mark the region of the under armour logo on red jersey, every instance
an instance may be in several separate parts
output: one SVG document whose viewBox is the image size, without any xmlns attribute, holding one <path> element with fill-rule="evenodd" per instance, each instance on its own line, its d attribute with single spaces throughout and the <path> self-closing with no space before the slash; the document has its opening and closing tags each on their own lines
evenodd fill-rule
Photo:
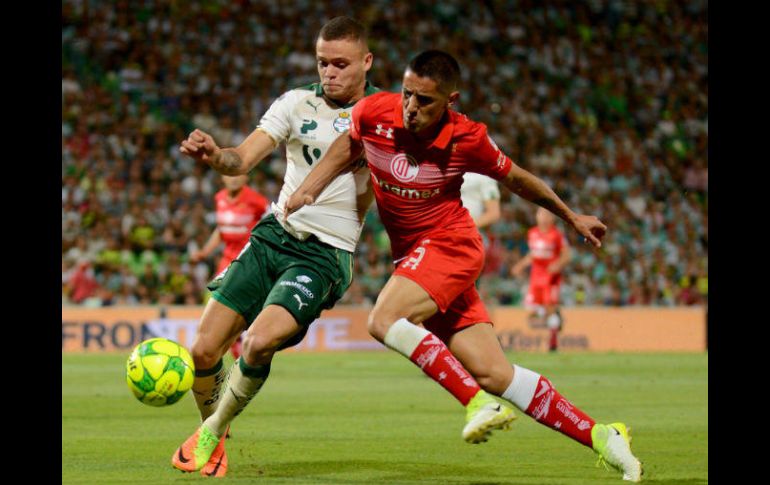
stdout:
<svg viewBox="0 0 770 485">
<path fill-rule="evenodd" d="M 393 138 L 393 128 L 391 127 L 387 129 L 388 130 L 383 129 L 383 125 L 380 123 L 378 123 L 377 126 L 375 133 L 378 135 L 382 135 L 383 131 L 385 134 L 385 138 L 389 139 Z"/>
</svg>

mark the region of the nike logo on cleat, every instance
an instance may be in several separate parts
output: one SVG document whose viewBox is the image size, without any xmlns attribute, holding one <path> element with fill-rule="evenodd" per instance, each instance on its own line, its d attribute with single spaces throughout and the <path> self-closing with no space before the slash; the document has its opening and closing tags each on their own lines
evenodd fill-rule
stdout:
<svg viewBox="0 0 770 485">
<path fill-rule="evenodd" d="M 497 412 L 501 411 L 501 406 L 502 405 L 498 404 L 496 409 L 494 410 Z"/>
<path fill-rule="evenodd" d="M 610 428 L 617 434 L 615 435 L 619 435 L 621 434 L 618 430 L 613 427 Z"/>
<path fill-rule="evenodd" d="M 224 454 L 220 456 L 213 470 L 209 473 L 206 474 L 209 476 L 216 476 L 216 474 L 220 467 Z"/>
<path fill-rule="evenodd" d="M 183 463 L 188 463 L 189 461 L 189 459 L 185 458 L 182 452 L 182 448 L 180 447 L 178 451 L 178 456 L 179 460 Z"/>
</svg>

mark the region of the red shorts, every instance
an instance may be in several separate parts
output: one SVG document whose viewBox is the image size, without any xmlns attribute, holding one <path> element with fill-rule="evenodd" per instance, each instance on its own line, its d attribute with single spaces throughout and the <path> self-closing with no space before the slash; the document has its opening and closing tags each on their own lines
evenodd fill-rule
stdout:
<svg viewBox="0 0 770 485">
<path fill-rule="evenodd" d="M 219 260 L 216 272 L 213 274 L 218 275 L 229 265 L 233 258 L 227 258 L 223 257 Z"/>
<path fill-rule="evenodd" d="M 475 287 L 475 282 L 481 272 L 484 262 L 484 253 L 482 239 L 476 230 L 452 231 L 437 230 L 427 235 L 415 244 L 403 259 L 399 261 L 394 274 L 408 278 L 414 281 L 424 289 L 438 306 L 439 311 L 423 323 L 427 329 L 445 341 L 453 334 L 461 329 L 477 323 L 491 323 L 491 319 Z"/>
<path fill-rule="evenodd" d="M 537 285 L 530 284 L 528 292 L 525 298 L 525 306 L 530 307 L 536 305 L 558 305 L 560 292 L 560 283 L 550 284 L 552 283 L 545 283 L 547 284 Z"/>
</svg>

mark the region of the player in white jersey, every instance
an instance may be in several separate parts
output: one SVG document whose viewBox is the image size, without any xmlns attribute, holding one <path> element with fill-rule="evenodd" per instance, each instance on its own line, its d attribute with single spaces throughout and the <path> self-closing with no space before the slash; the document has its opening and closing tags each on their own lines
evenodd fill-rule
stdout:
<svg viewBox="0 0 770 485">
<path fill-rule="evenodd" d="M 499 220 L 501 215 L 500 204 L 500 192 L 497 181 L 487 176 L 472 172 L 466 172 L 463 176 L 463 182 L 461 188 L 461 198 L 463 206 L 468 210 L 473 220 L 481 235 L 485 251 L 489 249 L 489 239 L 484 229 Z"/>
<path fill-rule="evenodd" d="M 463 183 L 461 187 L 461 197 L 463 205 L 469 212 L 478 229 L 482 229 L 490 225 L 499 220 L 501 212 L 500 207 L 500 193 L 497 181 L 484 175 L 472 172 L 466 172 L 463 176 Z M 481 230 L 482 236 L 485 234 Z"/>
<path fill-rule="evenodd" d="M 353 163 L 350 170 L 323 191 L 314 206 L 293 214 L 285 222 L 282 211 L 286 200 L 302 182 L 333 141 L 350 127 L 352 106 L 360 99 L 376 91 L 365 79 L 374 59 L 367 46 L 365 29 L 350 17 L 337 17 L 325 23 L 316 40 L 316 55 L 320 82 L 286 92 L 276 100 L 264 115 L 256 129 L 237 148 L 219 148 L 208 134 L 195 129 L 181 145 L 182 152 L 226 175 L 246 174 L 280 144 L 286 143 L 287 169 L 279 199 L 273 206 L 273 213 L 263 218 L 252 231 L 249 242 L 235 260 L 209 284 L 212 296 L 205 308 L 191 351 L 196 369 L 193 392 L 203 422 L 196 432 L 177 449 L 171 460 L 174 467 L 187 472 L 200 470 L 203 475 L 224 476 L 228 466 L 223 440 L 233 418 L 241 412 L 267 379 L 274 352 L 300 342 L 310 325 L 324 308 L 332 308 L 352 282 L 352 255 L 361 232 L 365 214 L 373 199 L 369 171 L 364 161 Z M 222 357 L 234 340 L 245 329 L 241 356 L 233 365 L 226 385 Z"/>
</svg>

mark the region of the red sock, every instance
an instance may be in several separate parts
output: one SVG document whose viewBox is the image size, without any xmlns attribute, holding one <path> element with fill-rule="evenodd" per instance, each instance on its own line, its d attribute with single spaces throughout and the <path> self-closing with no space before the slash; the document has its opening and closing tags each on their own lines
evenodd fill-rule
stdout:
<svg viewBox="0 0 770 485">
<path fill-rule="evenodd" d="M 540 376 L 534 396 L 525 413 L 537 421 L 570 437 L 587 446 L 592 448 L 591 429 L 595 421 L 567 400 L 555 389 L 547 378 Z"/>
<path fill-rule="evenodd" d="M 429 334 L 422 339 L 411 355 L 410 360 L 421 368 L 430 377 L 446 389 L 465 406 L 480 390 L 480 386 L 448 349 L 443 342 L 433 334 Z"/>
<path fill-rule="evenodd" d="M 558 334 L 558 329 L 550 329 L 550 333 L 549 350 L 553 351 L 557 350 L 558 344 L 557 336 Z"/>
</svg>

